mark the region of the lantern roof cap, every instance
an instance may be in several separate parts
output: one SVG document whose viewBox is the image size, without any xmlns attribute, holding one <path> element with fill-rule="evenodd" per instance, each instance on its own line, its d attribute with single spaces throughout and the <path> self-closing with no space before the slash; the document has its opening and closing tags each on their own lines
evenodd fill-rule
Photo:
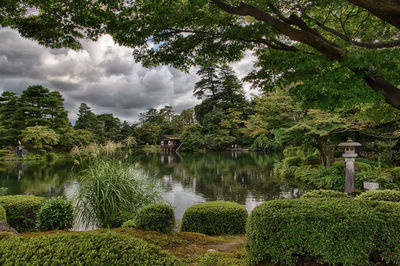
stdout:
<svg viewBox="0 0 400 266">
<path fill-rule="evenodd" d="M 354 147 L 361 146 L 363 145 L 357 142 L 353 142 L 352 140 L 347 140 L 349 141 L 341 143 L 337 146 L 342 147 Z"/>
</svg>

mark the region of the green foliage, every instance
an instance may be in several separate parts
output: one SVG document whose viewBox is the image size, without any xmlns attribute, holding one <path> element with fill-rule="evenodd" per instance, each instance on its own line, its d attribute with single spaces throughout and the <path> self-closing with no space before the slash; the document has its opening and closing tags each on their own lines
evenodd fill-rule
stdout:
<svg viewBox="0 0 400 266">
<path fill-rule="evenodd" d="M 235 234 L 244 233 L 246 221 L 248 214 L 244 206 L 234 202 L 218 201 L 212 201 L 189 207 L 185 212 L 182 219 L 181 228 L 181 232 L 196 232 L 210 235 L 231 234 Z"/>
<path fill-rule="evenodd" d="M 201 133 L 201 128 L 198 124 L 194 124 L 189 126 L 185 127 L 181 136 L 181 141 L 182 145 L 180 150 L 183 151 L 195 151 L 203 147 L 204 145 L 204 138 L 202 134 Z"/>
<path fill-rule="evenodd" d="M 133 217 L 139 208 L 160 200 L 160 194 L 156 186 L 143 178 L 130 166 L 116 162 L 97 159 L 90 164 L 87 169 L 79 180 L 80 187 L 76 198 L 77 204 L 78 218 L 84 223 L 88 225 L 95 223 L 98 227 L 119 227 L 125 221 Z"/>
<path fill-rule="evenodd" d="M 399 182 L 400 180 L 400 167 L 395 167 L 390 169 L 390 173 L 395 182 Z"/>
<path fill-rule="evenodd" d="M 400 191 L 394 190 L 377 190 L 375 191 L 368 191 L 364 192 L 356 197 L 357 199 L 364 200 L 370 200 L 383 201 L 400 202 Z"/>
<path fill-rule="evenodd" d="M 0 221 L 7 222 L 7 215 L 5 210 L 3 206 L 0 205 Z"/>
<path fill-rule="evenodd" d="M 39 151 L 50 150 L 53 146 L 57 144 L 59 139 L 59 135 L 53 130 L 45 126 L 36 126 L 32 127 L 28 127 L 24 130 L 22 132 L 22 142 L 31 145 L 33 149 L 37 152 Z"/>
<path fill-rule="evenodd" d="M 141 208 L 135 218 L 135 227 L 139 229 L 150 231 L 155 231 L 167 233 L 171 232 L 173 230 L 175 223 L 175 219 L 174 212 L 171 206 L 164 204 L 152 204 Z M 124 223 L 125 227 L 130 227 L 131 223 L 127 224 Z"/>
<path fill-rule="evenodd" d="M 24 232 L 35 231 L 36 227 L 36 218 L 39 211 L 41 207 L 45 204 L 46 200 L 44 198 L 35 196 L 27 195 L 13 195 L 11 196 L 0 196 L 0 205 L 2 205 L 6 211 L 7 215 L 7 221 L 10 226 L 14 228 L 19 232 Z"/>
<path fill-rule="evenodd" d="M 125 235 L 121 235 L 111 232 L 102 233 L 98 232 L 84 232 L 82 233 L 63 233 L 44 235 L 33 237 L 12 237 L 6 240 L 0 241 L 0 264 L 5 265 L 25 264 L 38 265 L 44 265 L 49 263 L 63 265 L 150 265 L 183 265 L 177 259 L 154 245 L 148 244 L 142 240 Z"/>
<path fill-rule="evenodd" d="M 314 260 L 318 263 L 325 264 L 363 265 L 373 263 L 371 260 L 383 261 L 396 264 L 400 263 L 400 249 L 398 242 L 400 235 L 398 224 L 400 220 L 400 207 L 399 203 L 362 201 L 349 198 L 301 198 L 303 199 L 277 200 L 267 202 L 255 208 L 249 217 L 246 230 L 247 243 L 246 247 L 250 261 L 255 264 L 262 262 L 278 263 L 286 265 L 294 265 L 299 257 L 309 260 Z"/>
<path fill-rule="evenodd" d="M 306 193 L 301 196 L 301 198 L 340 198 L 347 197 L 349 196 L 345 193 L 337 191 L 331 190 L 324 190 L 320 189 L 322 190 L 314 190 Z"/>
<path fill-rule="evenodd" d="M 284 159 L 283 163 L 288 166 L 296 166 L 300 165 L 302 161 L 301 158 L 300 158 L 296 156 L 292 157 L 288 157 Z"/>
<path fill-rule="evenodd" d="M 121 227 L 124 228 L 136 228 L 136 220 L 134 219 L 130 219 L 132 220 L 125 221 L 122 225 Z"/>
<path fill-rule="evenodd" d="M 51 199 L 44 204 L 40 209 L 37 216 L 37 226 L 40 231 L 61 230 L 66 230 L 72 228 L 74 219 L 73 211 L 73 207 L 71 202 L 66 200 L 61 197 L 57 197 Z"/>
</svg>

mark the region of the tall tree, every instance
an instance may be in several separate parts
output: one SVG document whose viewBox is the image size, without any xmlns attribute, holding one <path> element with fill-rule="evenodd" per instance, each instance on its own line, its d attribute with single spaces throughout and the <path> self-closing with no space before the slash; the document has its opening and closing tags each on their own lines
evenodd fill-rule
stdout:
<svg viewBox="0 0 400 266">
<path fill-rule="evenodd" d="M 102 126 L 97 117 L 95 113 L 93 113 L 90 107 L 85 103 L 81 103 L 79 109 L 78 114 L 78 118 L 75 124 L 75 129 L 83 129 L 91 131 L 95 136 L 96 140 L 100 142 L 104 141 L 104 138 L 102 132 Z"/>
<path fill-rule="evenodd" d="M 22 105 L 20 99 L 16 94 L 11 92 L 6 91 L 1 94 L 0 100 L 0 125 L 2 128 L 0 131 L 0 146 L 15 145 L 20 136 L 21 132 L 25 127 L 25 117 L 22 109 Z"/>
<path fill-rule="evenodd" d="M 110 1 L 53 0 L 49 1 L 40 0 L 36 1 L 21 0 L 16 2 L 4 1 L 0 3 L 1 18 L 0 25 L 16 28 L 23 36 L 36 39 L 41 43 L 53 47 L 68 46 L 74 48 L 80 47 L 78 40 L 83 37 L 94 39 L 107 31 L 119 44 L 134 48 L 134 57 L 148 66 L 162 64 L 170 64 L 181 69 L 187 70 L 193 65 L 240 60 L 245 56 L 245 51 L 252 51 L 263 69 L 261 78 L 273 83 L 278 80 L 298 79 L 293 89 L 295 94 L 304 97 L 307 103 L 313 103 L 312 98 L 320 97 L 334 103 L 350 99 L 354 102 L 370 101 L 376 96 L 382 95 L 389 104 L 400 110 L 399 34 L 400 24 L 400 2 L 392 0 L 383 0 L 379 1 L 365 0 L 312 1 L 304 0 L 247 0 L 237 1 L 225 0 L 128 1 L 124 0 Z M 259 59 L 265 55 L 276 58 L 281 57 L 279 64 L 273 65 Z M 314 85 L 307 92 L 304 82 L 310 84 L 314 77 Z M 339 95 L 336 102 L 330 100 Z M 150 40 L 157 48 L 149 44 Z"/>
<path fill-rule="evenodd" d="M 24 114 L 26 118 L 26 126 L 50 126 L 51 122 L 47 116 L 49 113 L 48 107 L 49 103 L 49 95 L 50 91 L 46 88 L 40 85 L 32 85 L 22 92 L 21 99 L 23 104 L 23 108 Z"/>
</svg>

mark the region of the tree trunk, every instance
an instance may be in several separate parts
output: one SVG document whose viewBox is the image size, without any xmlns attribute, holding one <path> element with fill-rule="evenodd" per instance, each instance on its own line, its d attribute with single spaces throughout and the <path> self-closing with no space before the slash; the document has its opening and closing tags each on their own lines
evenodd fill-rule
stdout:
<svg viewBox="0 0 400 266">
<path fill-rule="evenodd" d="M 316 140 L 317 138 L 319 144 L 318 147 L 323 165 L 327 167 L 331 167 L 333 165 L 334 159 L 333 153 L 330 145 L 328 141 L 328 137 L 326 136 L 322 137 L 316 137 Z"/>
</svg>

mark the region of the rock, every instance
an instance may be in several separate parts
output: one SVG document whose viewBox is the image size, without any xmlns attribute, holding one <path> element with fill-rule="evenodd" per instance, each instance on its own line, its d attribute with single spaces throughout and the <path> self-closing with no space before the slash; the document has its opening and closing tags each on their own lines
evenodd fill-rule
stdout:
<svg viewBox="0 0 400 266">
<path fill-rule="evenodd" d="M 11 227 L 6 223 L 2 221 L 0 221 L 0 233 L 3 232 L 8 232 L 18 235 L 20 235 L 15 229 Z"/>
</svg>

